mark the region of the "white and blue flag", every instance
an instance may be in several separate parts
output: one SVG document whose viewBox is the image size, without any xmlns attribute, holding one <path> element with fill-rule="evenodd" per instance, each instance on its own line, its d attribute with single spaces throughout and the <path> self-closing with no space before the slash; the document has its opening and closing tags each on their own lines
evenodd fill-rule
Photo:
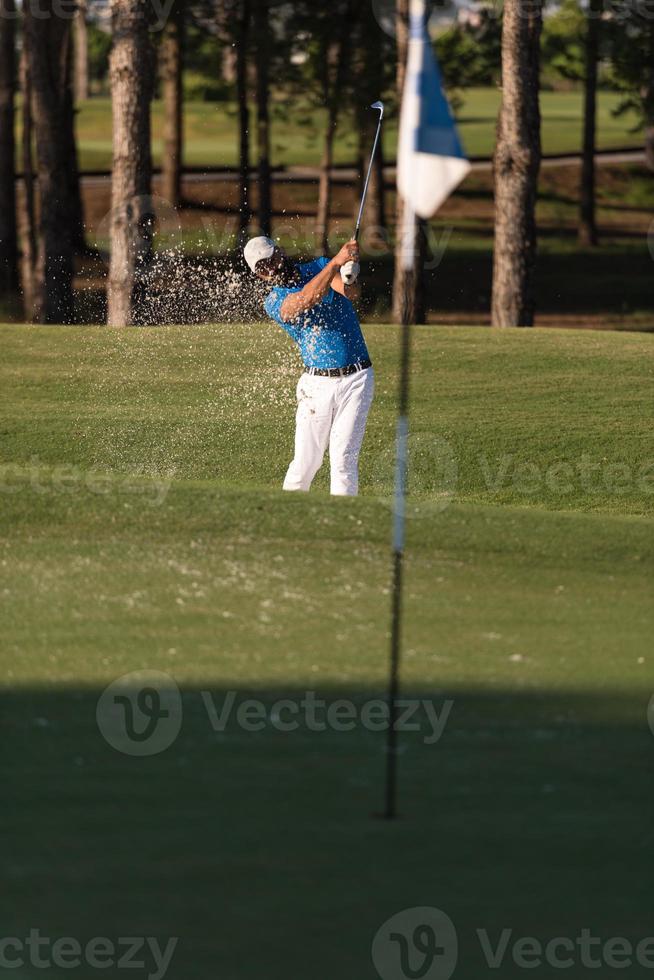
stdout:
<svg viewBox="0 0 654 980">
<path fill-rule="evenodd" d="M 427 29 L 425 0 L 410 0 L 410 39 L 400 122 L 398 154 L 398 190 L 412 212 L 424 219 L 430 218 L 470 170 L 470 165 L 462 149 L 455 122 L 442 86 L 442 80 Z"/>
</svg>

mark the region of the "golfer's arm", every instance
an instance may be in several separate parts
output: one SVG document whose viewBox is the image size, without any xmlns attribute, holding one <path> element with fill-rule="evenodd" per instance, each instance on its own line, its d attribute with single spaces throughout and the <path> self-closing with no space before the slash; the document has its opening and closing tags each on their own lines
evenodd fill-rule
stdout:
<svg viewBox="0 0 654 980">
<path fill-rule="evenodd" d="M 286 322 L 291 321 L 321 302 L 330 290 L 333 278 L 340 272 L 340 266 L 334 258 L 317 275 L 298 292 L 290 294 L 284 301 L 281 307 L 281 317 Z"/>
<path fill-rule="evenodd" d="M 331 284 L 331 288 L 345 297 L 354 303 L 358 302 L 361 296 L 361 289 L 359 284 L 346 285 L 343 281 L 339 272 L 332 280 Z"/>
</svg>

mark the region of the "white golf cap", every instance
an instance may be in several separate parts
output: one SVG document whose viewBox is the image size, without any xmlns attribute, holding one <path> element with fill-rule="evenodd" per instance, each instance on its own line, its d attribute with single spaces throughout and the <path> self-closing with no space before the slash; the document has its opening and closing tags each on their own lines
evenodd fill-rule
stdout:
<svg viewBox="0 0 654 980">
<path fill-rule="evenodd" d="M 269 259 L 273 255 L 276 245 L 274 241 L 269 238 L 264 236 L 260 236 L 252 239 L 247 243 L 244 249 L 244 258 L 251 271 L 255 273 L 255 268 L 258 262 L 265 259 Z"/>
</svg>

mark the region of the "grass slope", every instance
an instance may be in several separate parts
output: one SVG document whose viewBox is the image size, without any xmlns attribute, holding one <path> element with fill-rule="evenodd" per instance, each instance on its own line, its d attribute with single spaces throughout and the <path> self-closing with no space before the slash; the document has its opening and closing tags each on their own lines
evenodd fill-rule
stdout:
<svg viewBox="0 0 654 980">
<path fill-rule="evenodd" d="M 239 701 L 253 694 L 269 708 L 281 697 L 348 698 L 360 706 L 385 686 L 397 333 L 390 327 L 367 328 L 378 375 L 378 393 L 366 447 L 361 498 L 331 501 L 321 485 L 308 497 L 278 493 L 291 442 L 296 362 L 283 334 L 259 325 L 133 330 L 2 328 L 2 650 L 0 671 L 7 799 L 3 822 L 9 844 L 3 907 L 6 935 L 22 936 L 36 926 L 49 936 L 179 936 L 169 978 L 373 978 L 370 942 L 385 918 L 405 908 L 430 904 L 447 911 L 459 931 L 459 978 L 523 975 L 509 956 L 500 973 L 487 970 L 474 930 L 486 927 L 495 943 L 503 927 L 546 940 L 591 928 L 596 936 L 642 938 L 651 932 L 646 851 L 651 844 L 651 785 L 643 772 L 652 744 L 645 713 L 651 692 L 653 439 L 651 433 L 652 337 L 544 331 L 416 330 L 404 690 L 453 707 L 441 742 L 425 745 L 424 732 L 404 735 L 401 763 L 402 820 L 392 825 L 370 818 L 380 806 L 384 736 L 358 726 L 352 733 L 212 730 L 200 692 L 208 691 L 218 707 L 231 690 Z M 94 720 L 98 695 L 117 675 L 144 668 L 168 671 L 183 689 L 182 734 L 167 752 L 143 760 L 118 754 L 102 740 Z"/>
</svg>

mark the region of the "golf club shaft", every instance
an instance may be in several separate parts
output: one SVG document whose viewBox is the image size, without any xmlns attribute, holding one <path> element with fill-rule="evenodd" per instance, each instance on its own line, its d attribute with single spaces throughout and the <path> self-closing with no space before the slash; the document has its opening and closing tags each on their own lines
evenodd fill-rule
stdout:
<svg viewBox="0 0 654 980">
<path fill-rule="evenodd" d="M 381 132 L 382 122 L 382 117 L 380 117 L 378 124 L 374 142 L 369 166 L 364 186 L 361 203 L 357 220 L 354 239 L 358 240 L 359 233 L 367 196 L 368 189 Z"/>
</svg>

